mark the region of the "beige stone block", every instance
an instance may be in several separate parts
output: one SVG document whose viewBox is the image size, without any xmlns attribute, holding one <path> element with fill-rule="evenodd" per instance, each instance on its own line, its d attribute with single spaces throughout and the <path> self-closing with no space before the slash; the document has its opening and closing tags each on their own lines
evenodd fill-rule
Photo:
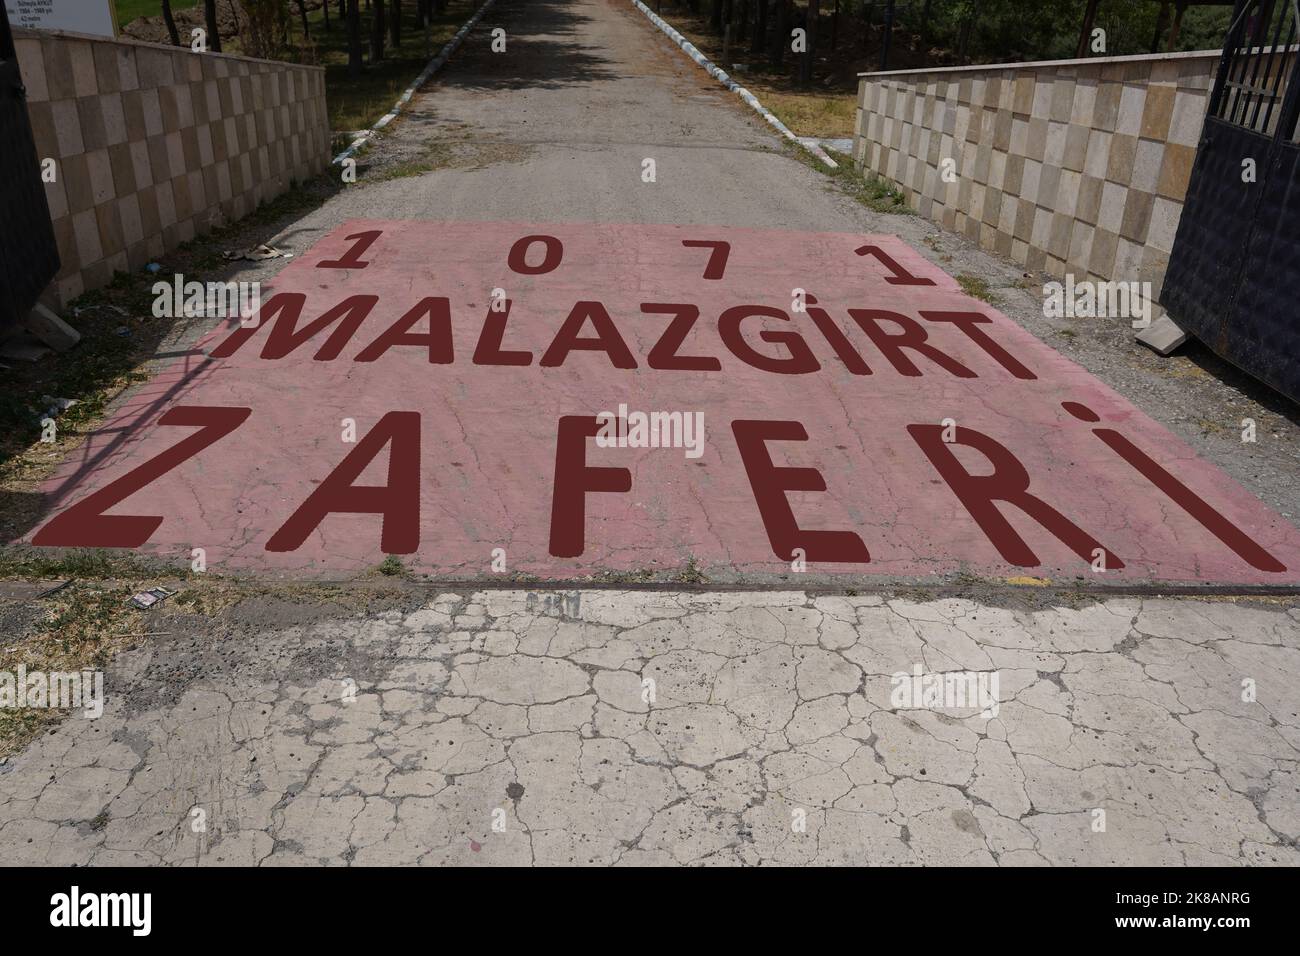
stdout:
<svg viewBox="0 0 1300 956">
<path fill-rule="evenodd" d="M 231 180 L 229 164 L 226 160 L 215 165 L 217 182 L 217 195 L 223 202 L 232 198 L 234 194 Z"/>
<path fill-rule="evenodd" d="M 1022 196 L 1023 180 L 1023 175 L 1025 160 L 1023 156 L 1015 155 L 1006 157 L 1006 167 L 1002 179 L 1002 191 L 1018 197 Z"/>
<path fill-rule="evenodd" d="M 1196 153 L 1195 147 L 1170 143 L 1165 145 L 1157 190 L 1160 195 L 1182 203 L 1185 198 Z"/>
<path fill-rule="evenodd" d="M 52 36 L 43 36 L 40 41 L 41 51 L 41 58 L 44 64 L 48 96 L 51 102 L 76 97 L 75 83 L 72 72 L 69 46 L 60 38 Z"/>
<path fill-rule="evenodd" d="M 1121 236 L 1117 242 L 1115 262 L 1112 278 L 1117 280 L 1130 281 L 1137 280 L 1141 272 L 1143 246 L 1126 239 Z"/>
<path fill-rule="evenodd" d="M 1035 202 L 1039 201 L 1040 178 L 1042 167 L 1042 163 L 1027 158 L 1024 162 L 1021 182 L 1020 195 L 1029 200 Z"/>
<path fill-rule="evenodd" d="M 122 237 L 127 247 L 142 242 L 144 237 L 138 201 L 135 194 L 121 198 L 118 202 L 118 212 L 121 224 Z"/>
<path fill-rule="evenodd" d="M 102 258 L 102 247 L 100 241 L 98 222 L 93 208 L 76 213 L 72 217 L 73 230 L 78 264 L 83 267 Z"/>
<path fill-rule="evenodd" d="M 1053 121 L 1048 123 L 1045 149 L 1043 159 L 1045 166 L 1059 167 L 1063 165 L 1068 127 L 1066 123 Z"/>
<path fill-rule="evenodd" d="M 1072 124 L 1066 130 L 1064 153 L 1062 161 L 1062 167 L 1078 172 L 1082 171 L 1086 159 L 1090 129 L 1086 127 Z"/>
<path fill-rule="evenodd" d="M 118 45 L 113 43 L 93 43 L 91 47 L 96 76 L 96 83 L 97 89 L 100 94 L 119 92 L 121 88 L 121 79 L 117 61 L 117 55 Z"/>
<path fill-rule="evenodd" d="M 165 140 L 169 164 L 170 177 L 174 178 L 182 174 L 187 169 L 182 134 L 178 131 L 165 134 Z"/>
<path fill-rule="evenodd" d="M 1096 223 L 1099 228 L 1112 232 L 1119 233 L 1122 225 L 1126 204 L 1128 190 L 1125 186 L 1109 181 L 1103 182 Z"/>
<path fill-rule="evenodd" d="M 205 80 L 203 87 L 203 91 L 207 114 L 209 122 L 217 120 L 222 117 L 219 92 L 216 79 Z"/>
<path fill-rule="evenodd" d="M 1053 83 L 1050 76 L 1040 74 L 1035 77 L 1031 114 L 1031 118 L 1036 118 L 1045 121 L 1050 119 L 1053 90 Z"/>
<path fill-rule="evenodd" d="M 1072 170 L 1062 170 L 1059 183 L 1055 210 L 1072 217 L 1076 214 L 1079 192 L 1082 182 L 1082 177 L 1080 173 Z"/>
<path fill-rule="evenodd" d="M 93 96 L 99 93 L 92 44 L 86 41 L 64 39 L 56 41 L 66 45 L 75 95 L 79 97 Z"/>
<path fill-rule="evenodd" d="M 59 156 L 64 158 L 83 153 L 86 148 L 82 137 L 80 117 L 76 99 L 54 100 L 50 105 L 50 112 L 58 147 Z"/>
<path fill-rule="evenodd" d="M 153 184 L 153 176 L 149 153 L 148 142 L 144 140 L 131 141 L 129 146 L 135 182 L 135 187 L 137 191 L 146 189 Z"/>
<path fill-rule="evenodd" d="M 1027 150 L 1029 131 L 1029 120 L 1020 118 L 1013 118 L 1010 137 L 1009 150 L 1012 154 L 1022 156 L 1027 155 Z"/>
<path fill-rule="evenodd" d="M 154 89 L 172 86 L 176 80 L 173 71 L 173 62 L 172 55 L 166 51 L 141 47 L 136 49 L 136 61 L 140 86 L 147 89 Z"/>
<path fill-rule="evenodd" d="M 1129 136 L 1136 137 L 1140 135 L 1145 105 L 1145 92 L 1141 87 L 1126 85 L 1122 88 L 1116 124 L 1115 132 Z"/>
<path fill-rule="evenodd" d="M 993 188 L 1002 189 L 1005 181 L 1006 163 L 1006 154 L 995 150 L 991 154 L 987 182 Z"/>
<path fill-rule="evenodd" d="M 1090 254 L 1087 265 L 1090 272 L 1095 275 L 1105 278 L 1110 278 L 1113 269 L 1119 238 L 1116 234 L 1105 229 L 1097 228 L 1093 233 Z"/>
<path fill-rule="evenodd" d="M 1060 213 L 1053 213 L 1047 244 L 1047 252 L 1053 257 L 1059 259 L 1063 262 L 1069 251 L 1071 233 L 1074 221 L 1070 216 Z"/>
<path fill-rule="evenodd" d="M 1083 168 L 1083 172 L 1100 179 L 1106 177 L 1109 161 L 1109 151 L 1112 134 L 1101 130 L 1088 130 L 1088 140 Z"/>
<path fill-rule="evenodd" d="M 1071 226 L 1071 233 L 1067 263 L 1071 270 L 1080 278 L 1086 276 L 1091 253 L 1093 237 L 1095 231 L 1094 227 L 1075 219 Z"/>
<path fill-rule="evenodd" d="M 54 124 L 52 104 L 43 102 L 28 102 L 27 110 L 37 157 L 41 161 L 47 158 L 59 159 L 60 153 L 58 145 L 58 137 Z"/>
<path fill-rule="evenodd" d="M 165 229 L 175 224 L 176 220 L 176 209 L 172 183 L 174 181 L 156 185 L 154 189 L 154 196 L 157 204 L 159 224 L 161 228 Z"/>
<path fill-rule="evenodd" d="M 136 60 L 136 52 L 134 48 L 118 48 L 117 63 L 119 79 L 119 90 L 124 91 L 134 91 L 140 89 L 140 84 Z"/>
<path fill-rule="evenodd" d="M 1053 80 L 1050 113 L 1050 120 L 1061 123 L 1069 123 L 1073 110 L 1073 104 L 1077 83 L 1072 79 L 1064 78 L 1058 74 Z"/>
<path fill-rule="evenodd" d="M 44 190 L 51 220 L 62 218 L 69 214 L 68 202 L 64 182 L 60 177 L 53 182 L 44 182 Z"/>
<path fill-rule="evenodd" d="M 20 38 L 15 40 L 15 52 L 22 81 L 27 90 L 28 103 L 48 101 L 50 98 L 40 40 L 36 38 Z"/>
<path fill-rule="evenodd" d="M 1014 234 L 1019 212 L 1019 203 L 1015 198 L 1004 193 L 1002 199 L 996 223 L 999 233 L 1005 234 L 1009 238 Z"/>
<path fill-rule="evenodd" d="M 1138 277 L 1141 282 L 1149 283 L 1153 295 L 1158 295 L 1163 285 L 1163 281 L 1169 264 L 1169 256 L 1168 252 L 1149 246 L 1143 249 L 1142 261 Z"/>
<path fill-rule="evenodd" d="M 214 156 L 212 130 L 211 125 L 204 125 L 196 128 L 200 166 L 207 166 L 214 162 Z"/>
<path fill-rule="evenodd" d="M 1069 120 L 1072 125 L 1091 129 L 1098 89 L 1096 80 L 1077 81 L 1075 89 Z"/>
<path fill-rule="evenodd" d="M 150 137 L 157 136 L 164 132 L 162 114 L 158 90 L 151 88 L 140 89 L 140 103 L 144 115 L 146 135 Z"/>
<path fill-rule="evenodd" d="M 108 147 L 109 160 L 113 178 L 113 195 L 120 198 L 136 191 L 136 181 L 135 172 L 129 145 L 124 142 Z"/>
<path fill-rule="evenodd" d="M 1183 204 L 1158 196 L 1154 198 L 1149 227 L 1146 238 L 1146 245 L 1166 253 L 1171 252 Z"/>
<path fill-rule="evenodd" d="M 105 145 L 112 146 L 126 142 L 127 138 L 126 122 L 121 94 L 115 92 L 99 96 L 99 111 L 103 121 Z"/>
<path fill-rule="evenodd" d="M 1116 127 L 1119 113 L 1121 96 L 1123 88 L 1121 84 L 1113 82 L 1104 81 L 1099 84 L 1095 98 L 1093 115 L 1091 123 L 1093 128 L 1112 133 Z"/>
<path fill-rule="evenodd" d="M 1138 140 L 1134 137 L 1126 134 L 1115 133 L 1111 140 L 1109 161 L 1107 171 L 1107 178 L 1118 183 L 1128 183 L 1132 176 L 1136 156 Z"/>
<path fill-rule="evenodd" d="M 94 207 L 95 203 L 89 174 L 86 154 L 82 153 L 59 161 L 60 179 L 66 190 L 69 212 L 74 214 Z"/>
<path fill-rule="evenodd" d="M 1152 193 L 1156 191 L 1163 159 L 1164 148 L 1162 143 L 1144 139 L 1137 142 L 1135 157 L 1130 183 L 1133 188 Z"/>
<path fill-rule="evenodd" d="M 117 201 L 110 201 L 95 208 L 96 219 L 104 258 L 112 257 L 125 250 L 123 239 L 121 221 Z"/>
<path fill-rule="evenodd" d="M 107 148 L 90 151 L 86 154 L 87 172 L 91 191 L 92 205 L 97 206 L 114 198 L 115 192 L 111 165 Z"/>
<path fill-rule="evenodd" d="M 1051 209 L 1055 209 L 1060 180 L 1063 171 L 1057 166 L 1044 165 L 1041 170 L 1038 194 L 1038 203 Z"/>
<path fill-rule="evenodd" d="M 195 125 L 195 117 L 192 99 L 191 87 L 187 84 L 178 84 L 175 88 L 175 103 L 179 127 L 186 127 Z"/>
<path fill-rule="evenodd" d="M 1147 87 L 1140 135 L 1145 138 L 1164 141 L 1169 133 L 1176 90 L 1174 84 L 1152 84 Z"/>
<path fill-rule="evenodd" d="M 1207 103 L 1206 97 L 1202 94 L 1179 90 L 1175 94 L 1168 134 L 1169 142 L 1185 146 L 1194 147 L 1198 145 Z"/>
<path fill-rule="evenodd" d="M 1146 241 L 1152 210 L 1153 194 L 1130 188 L 1127 195 L 1120 231 L 1120 235 L 1131 241 L 1139 243 Z"/>
<path fill-rule="evenodd" d="M 1084 174 L 1081 179 L 1075 211 L 1075 217 L 1090 224 L 1096 224 L 1104 184 L 1104 180 Z"/>
</svg>

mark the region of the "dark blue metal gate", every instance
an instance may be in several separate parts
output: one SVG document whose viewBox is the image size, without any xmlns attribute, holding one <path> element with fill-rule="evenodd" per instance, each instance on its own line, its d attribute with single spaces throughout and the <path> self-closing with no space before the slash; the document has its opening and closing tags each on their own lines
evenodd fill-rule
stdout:
<svg viewBox="0 0 1300 956">
<path fill-rule="evenodd" d="M 1208 110 L 1161 296 L 1166 311 L 1183 327 L 1224 358 L 1290 397 L 1300 402 L 1300 309 L 1295 298 L 1300 290 L 1300 144 L 1297 140 L 1300 90 L 1296 0 L 1237 0 Z"/>
<path fill-rule="evenodd" d="M 23 319 L 58 270 L 60 263 L 26 106 L 25 91 L 19 72 L 12 35 L 4 6 L 0 3 L 0 333 Z"/>
</svg>

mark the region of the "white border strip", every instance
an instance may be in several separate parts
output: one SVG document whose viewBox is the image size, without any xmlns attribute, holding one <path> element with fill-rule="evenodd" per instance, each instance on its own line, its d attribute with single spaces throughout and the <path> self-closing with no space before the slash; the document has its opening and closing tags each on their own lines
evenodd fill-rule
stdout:
<svg viewBox="0 0 1300 956">
<path fill-rule="evenodd" d="M 710 61 L 689 41 L 665 21 L 654 13 L 640 0 L 632 0 L 633 4 L 659 29 L 663 32 L 693 60 L 708 73 L 741 98 L 787 139 L 810 152 L 831 168 L 838 168 L 838 164 L 816 143 L 797 137 L 749 91 L 731 79 L 729 75 Z"/>
<path fill-rule="evenodd" d="M 332 160 L 332 165 L 341 163 L 367 142 L 374 137 L 377 132 L 395 119 L 417 90 L 435 73 L 442 67 L 481 18 L 496 0 L 487 0 L 444 46 L 435 58 L 429 61 L 421 73 L 398 99 L 391 110 L 374 123 L 372 127 L 359 133 L 349 146 Z"/>
</svg>

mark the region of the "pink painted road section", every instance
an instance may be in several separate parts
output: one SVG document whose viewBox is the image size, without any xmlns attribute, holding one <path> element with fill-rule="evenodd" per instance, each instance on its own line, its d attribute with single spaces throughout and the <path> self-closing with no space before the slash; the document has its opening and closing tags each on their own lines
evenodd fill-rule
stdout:
<svg viewBox="0 0 1300 956">
<path fill-rule="evenodd" d="M 672 226 L 351 221 L 279 273 L 249 329 L 232 319 L 202 342 L 211 359 L 182 361 L 142 390 L 48 484 L 57 506 L 32 540 L 40 546 L 122 546 L 183 559 L 200 546 L 211 569 L 335 575 L 371 567 L 392 551 L 417 571 L 456 577 L 491 576 L 495 568 L 552 579 L 694 566 L 720 577 L 786 575 L 802 559 L 810 573 L 929 578 L 961 570 L 981 575 L 1255 584 L 1300 583 L 1300 532 L 1122 398 L 955 283 L 895 237 Z M 683 424 L 703 418 L 701 454 L 682 447 L 611 447 L 590 435 L 622 407 L 629 416 L 614 428 L 636 443 L 639 413 L 678 412 Z"/>
</svg>

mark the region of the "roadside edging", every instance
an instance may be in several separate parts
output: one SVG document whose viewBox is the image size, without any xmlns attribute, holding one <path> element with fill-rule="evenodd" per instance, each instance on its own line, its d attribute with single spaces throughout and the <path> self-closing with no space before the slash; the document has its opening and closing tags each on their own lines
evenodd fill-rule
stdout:
<svg viewBox="0 0 1300 956">
<path fill-rule="evenodd" d="M 736 82 L 723 70 L 706 57 L 678 31 L 651 10 L 640 0 L 632 0 L 633 4 L 662 32 L 666 35 L 685 53 L 708 73 L 742 99 L 780 133 L 798 147 L 805 149 L 831 168 L 838 168 L 838 164 L 818 145 L 797 136 L 787 127 L 749 91 Z"/>
<path fill-rule="evenodd" d="M 494 4 L 495 0 L 486 0 L 483 4 L 430 61 L 416 79 L 405 89 L 392 108 L 369 128 L 359 133 L 345 149 L 332 159 L 331 165 L 337 165 L 350 157 L 362 146 L 374 137 L 377 132 L 396 118 L 418 89 L 434 75 L 443 66 L 490 7 Z"/>
</svg>

